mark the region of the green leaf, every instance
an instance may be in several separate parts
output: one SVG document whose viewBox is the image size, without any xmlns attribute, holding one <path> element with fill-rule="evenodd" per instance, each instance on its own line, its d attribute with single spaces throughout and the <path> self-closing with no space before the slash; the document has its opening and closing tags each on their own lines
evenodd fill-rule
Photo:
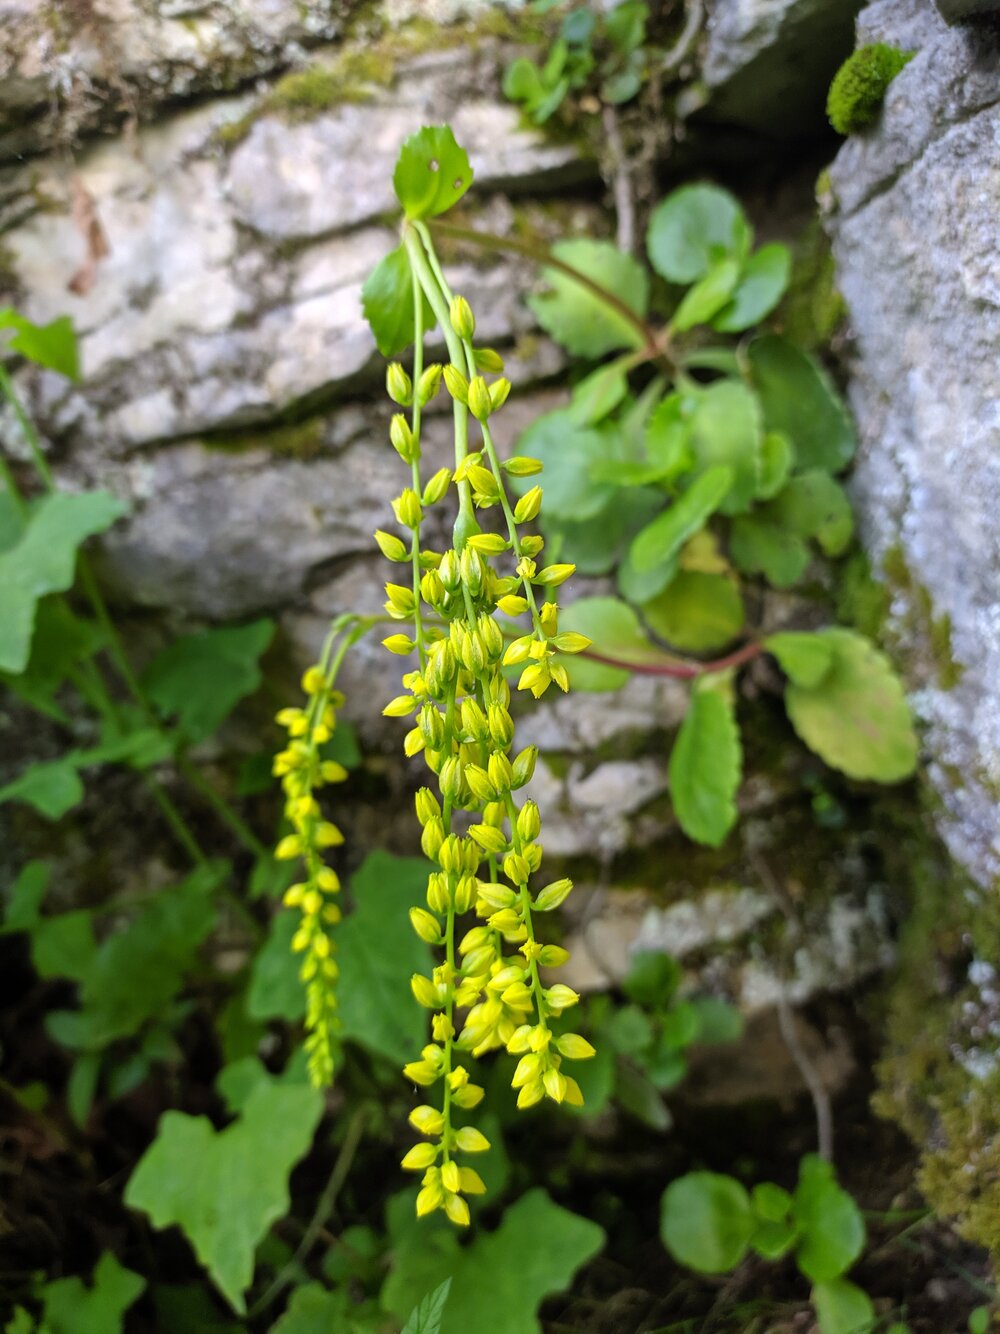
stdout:
<svg viewBox="0 0 1000 1334">
<path fill-rule="evenodd" d="M 808 1155 L 801 1161 L 799 1179 L 794 1198 L 794 1216 L 800 1232 L 800 1239 L 796 1251 L 796 1263 L 803 1274 L 815 1283 L 823 1283 L 841 1276 L 860 1255 L 865 1243 L 865 1225 L 861 1214 L 852 1197 L 837 1184 L 829 1164 L 815 1155 Z"/>
<path fill-rule="evenodd" d="M 679 730 L 670 758 L 669 773 L 672 800 L 677 817 L 685 833 L 696 841 L 715 848 L 721 844 L 737 819 L 735 797 L 741 777 L 742 751 L 729 690 L 720 690 L 714 682 L 708 684 L 698 681 L 692 692 L 691 703 Z"/>
<path fill-rule="evenodd" d="M 586 635 L 593 641 L 592 651 L 640 665 L 651 665 L 674 661 L 653 645 L 643 631 L 636 613 L 625 603 L 612 597 L 581 598 L 567 607 L 560 613 L 560 625 L 563 630 L 573 630 Z M 602 691 L 619 689 L 628 679 L 629 673 L 627 669 L 595 662 L 577 655 L 563 657 L 574 689 Z"/>
<path fill-rule="evenodd" d="M 774 1183 L 764 1182 L 754 1187 L 751 1196 L 751 1202 L 755 1213 L 762 1220 L 772 1222 L 781 1222 L 786 1219 L 792 1207 L 793 1201 L 790 1193 Z"/>
<path fill-rule="evenodd" d="M 126 1205 L 146 1211 L 157 1229 L 177 1224 L 191 1243 L 196 1254 L 234 1310 L 245 1314 L 243 1294 L 253 1279 L 254 1252 L 272 1224 L 289 1211 L 288 1177 L 293 1166 L 307 1151 L 322 1113 L 323 1095 L 307 1085 L 260 1085 L 251 1095 L 239 1120 L 217 1132 L 207 1119 L 169 1110 L 161 1118 L 156 1139 L 140 1160 L 125 1189 Z"/>
<path fill-rule="evenodd" d="M 362 305 L 380 353 L 387 358 L 399 355 L 415 341 L 415 306 L 413 282 L 409 258 L 404 245 L 400 245 L 383 259 L 370 274 L 362 289 Z M 426 333 L 435 327 L 436 319 L 421 290 L 421 300 L 423 307 L 423 328 Z"/>
<path fill-rule="evenodd" d="M 742 598 L 737 584 L 725 575 L 681 570 L 662 594 L 642 606 L 643 617 L 652 630 L 672 646 L 685 651 L 699 652 L 717 649 L 731 642 L 743 627 L 745 616 Z"/>
<path fill-rule="evenodd" d="M 708 271 L 685 295 L 671 319 L 671 327 L 678 332 L 684 332 L 699 324 L 706 324 L 726 305 L 739 280 L 741 267 L 739 260 L 732 258 L 724 258 L 715 262 Z"/>
<path fill-rule="evenodd" d="M 863 1290 L 846 1280 L 837 1278 L 831 1281 L 816 1283 L 812 1290 L 812 1300 L 817 1312 L 821 1334 L 870 1334 L 875 1325 L 876 1314 L 871 1300 Z"/>
<path fill-rule="evenodd" d="M 760 472 L 756 494 L 758 498 L 769 499 L 776 495 L 785 484 L 794 461 L 794 450 L 788 437 L 779 432 L 767 432 L 762 437 L 760 451 Z"/>
<path fill-rule="evenodd" d="M 22 673 L 5 677 L 5 683 L 32 706 L 64 723 L 69 721 L 60 709 L 54 705 L 53 697 L 71 670 L 78 662 L 91 656 L 103 646 L 104 635 L 94 623 L 76 616 L 60 596 L 42 598 L 37 604 L 35 625 L 28 661 Z"/>
<path fill-rule="evenodd" d="M 107 491 L 78 493 L 58 492 L 45 496 L 35 505 L 19 540 L 0 555 L 0 671 L 21 672 L 27 665 L 38 600 L 47 593 L 67 591 L 73 581 L 77 550 L 86 538 L 106 530 L 126 512 L 126 506 Z"/>
<path fill-rule="evenodd" d="M 374 1302 L 358 1304 L 352 1301 L 350 1292 L 345 1288 L 330 1291 L 311 1281 L 293 1289 L 286 1311 L 270 1329 L 270 1334 L 379 1334 L 384 1328 L 384 1321 L 375 1309 Z M 197 1334 L 201 1334 L 201 1329 L 197 1326 Z"/>
<path fill-rule="evenodd" d="M 811 557 L 806 543 L 799 537 L 759 514 L 747 514 L 734 517 L 730 535 L 730 549 L 733 560 L 741 571 L 748 574 L 762 574 L 776 588 L 788 588 L 795 584 L 809 566 Z"/>
<path fill-rule="evenodd" d="M 619 1106 L 642 1124 L 657 1132 L 665 1132 L 673 1124 L 671 1115 L 656 1084 L 630 1060 L 622 1058 L 616 1061 L 614 1097 Z"/>
<path fill-rule="evenodd" d="M 7 340 L 10 348 L 35 364 L 54 371 L 74 381 L 79 379 L 78 345 L 72 321 L 68 316 L 61 316 L 46 325 L 36 325 L 10 307 L 0 310 L 0 329 L 15 329 L 14 335 Z"/>
<path fill-rule="evenodd" d="M 703 1171 L 688 1174 L 672 1182 L 663 1195 L 661 1206 L 661 1237 L 667 1249 L 678 1262 L 701 1273 L 722 1273 L 733 1269 L 746 1253 L 755 1224 L 749 1197 L 743 1186 L 732 1177 Z"/>
<path fill-rule="evenodd" d="M 813 687 L 790 682 L 784 695 L 788 714 L 801 739 L 828 764 L 853 778 L 888 783 L 904 780 L 915 771 L 919 746 L 903 688 L 888 659 L 861 635 L 847 629 L 828 628 L 817 635 L 832 650 L 832 666 Z"/>
<path fill-rule="evenodd" d="M 717 997 L 696 998 L 692 1003 L 698 1013 L 699 1025 L 698 1041 L 703 1044 L 719 1044 L 735 1042 L 742 1036 L 744 1029 L 743 1016 L 735 1006 Z"/>
<path fill-rule="evenodd" d="M 142 682 L 147 696 L 165 718 L 176 717 L 178 726 L 190 742 L 201 741 L 214 732 L 239 701 L 257 690 L 262 679 L 258 661 L 274 637 L 274 622 L 266 618 L 242 626 L 213 629 L 178 638 L 155 657 L 143 673 Z"/>
<path fill-rule="evenodd" d="M 668 1005 L 681 981 L 682 971 L 680 964 L 671 955 L 658 951 L 638 951 L 632 957 L 630 968 L 621 984 L 624 994 L 637 1004 L 653 1010 L 663 1009 Z"/>
<path fill-rule="evenodd" d="M 813 358 L 782 337 L 769 335 L 754 339 L 748 351 L 751 381 L 760 398 L 767 430 L 785 433 L 793 443 L 797 466 L 804 469 L 819 468 L 832 473 L 841 471 L 853 457 L 856 441 L 852 422 L 830 379 Z"/>
<path fill-rule="evenodd" d="M 97 948 L 93 933 L 91 914 L 85 910 L 76 910 L 56 916 L 40 918 L 31 929 L 33 965 L 41 978 L 63 977 L 82 982 L 89 974 Z"/>
<path fill-rule="evenodd" d="M 503 76 L 502 91 L 509 100 L 523 103 L 529 106 L 541 100 L 545 91 L 538 66 L 527 57 L 519 56 L 508 66 Z"/>
<path fill-rule="evenodd" d="M 631 353 L 607 365 L 601 366 L 574 386 L 569 412 L 574 424 L 581 426 L 593 425 L 608 416 L 624 399 L 628 390 L 626 371 L 632 360 Z"/>
<path fill-rule="evenodd" d="M 429 973 L 431 965 L 429 948 L 413 932 L 408 919 L 408 908 L 424 903 L 428 866 L 420 859 L 395 857 L 381 850 L 370 853 L 350 882 L 354 909 L 337 930 L 342 1037 L 353 1040 L 398 1066 L 408 1061 L 424 1041 L 425 1022 L 422 1010 L 411 1002 L 407 980 L 414 972 Z"/>
<path fill-rule="evenodd" d="M 793 477 L 766 508 L 766 513 L 775 523 L 804 538 L 813 538 L 828 556 L 842 555 L 853 534 L 853 516 L 850 503 L 842 487 L 827 473 L 820 470 L 810 470 Z"/>
<path fill-rule="evenodd" d="M 123 1267 L 112 1252 L 105 1252 L 95 1267 L 90 1288 L 78 1276 L 59 1279 L 46 1285 L 43 1291 L 43 1322 L 46 1334 L 121 1334 L 124 1313 L 138 1298 L 146 1287 L 145 1278 Z"/>
<path fill-rule="evenodd" d="M 979 1306 L 970 1313 L 968 1320 L 968 1334 L 988 1334 L 990 1319 L 989 1307 Z"/>
<path fill-rule="evenodd" d="M 781 668 L 791 681 L 800 686 L 813 687 L 820 683 L 832 666 L 834 655 L 833 645 L 820 634 L 790 631 L 773 634 L 764 640 L 764 646 L 777 660 Z"/>
<path fill-rule="evenodd" d="M 592 518 L 613 500 L 616 490 L 610 483 L 594 483 L 589 474 L 590 467 L 611 455 L 613 451 L 610 434 L 606 430 L 582 428 L 574 423 L 571 412 L 560 410 L 540 416 L 519 438 L 517 451 L 542 461 L 546 516 L 557 521 L 564 520 L 579 523 Z M 514 489 L 524 491 L 537 479 L 531 478 Z"/>
<path fill-rule="evenodd" d="M 125 928 L 105 938 L 78 974 L 82 983 L 80 1012 L 73 1014 L 72 1045 L 94 1050 L 138 1031 L 144 1023 L 159 1016 L 174 997 L 215 921 L 214 891 L 226 873 L 226 864 L 219 863 L 197 870 L 179 884 L 161 889 Z"/>
<path fill-rule="evenodd" d="M 506 1210 L 498 1228 L 492 1233 L 479 1232 L 468 1247 L 460 1249 L 453 1232 L 434 1229 L 409 1218 L 412 1203 L 405 1204 L 406 1217 L 397 1221 L 390 1212 L 390 1229 L 393 1235 L 394 1264 L 381 1294 L 384 1307 L 401 1320 L 407 1317 L 418 1300 L 429 1290 L 450 1276 L 453 1281 L 439 1334 L 465 1334 L 483 1327 L 484 1274 L 489 1276 L 489 1334 L 542 1334 L 535 1312 L 544 1297 L 566 1289 L 576 1271 L 602 1248 L 605 1233 L 599 1226 L 556 1205 L 544 1191 L 535 1188 Z"/>
<path fill-rule="evenodd" d="M 691 442 L 690 400 L 677 392 L 664 398 L 649 418 L 645 439 L 646 453 L 656 477 L 672 484 L 694 466 L 694 453 Z"/>
<path fill-rule="evenodd" d="M 2 930 L 6 932 L 22 930 L 30 931 L 39 918 L 39 912 L 51 877 L 51 866 L 42 860 L 33 860 L 25 865 L 20 871 L 10 891 L 10 896 L 4 912 Z"/>
<path fill-rule="evenodd" d="M 684 543 L 703 526 L 730 490 L 733 479 L 732 470 L 727 466 L 711 467 L 694 481 L 691 486 L 654 520 L 640 531 L 631 544 L 629 558 L 636 571 L 641 574 L 669 564 L 674 561 Z"/>
<path fill-rule="evenodd" d="M 786 246 L 776 243 L 763 247 L 745 261 L 731 300 L 711 321 L 714 328 L 722 332 L 739 333 L 757 323 L 774 309 L 788 285 L 791 267 L 790 252 Z"/>
<path fill-rule="evenodd" d="M 473 175 L 467 155 L 458 144 L 450 126 L 425 126 L 403 143 L 393 175 L 394 190 L 407 218 L 414 220 L 425 219 L 444 212 L 455 204 L 466 192 L 471 184 Z"/>
<path fill-rule="evenodd" d="M 32 765 L 14 780 L 0 789 L 0 805 L 12 801 L 19 801 L 31 806 L 40 814 L 52 821 L 60 819 L 64 814 L 82 801 L 84 796 L 84 787 L 73 761 L 69 756 Z"/>
<path fill-rule="evenodd" d="M 690 420 L 690 445 L 696 471 L 701 473 L 721 465 L 729 467 L 732 473 L 731 488 L 719 505 L 721 513 L 732 515 L 746 510 L 758 491 L 761 477 L 760 453 L 762 436 L 759 407 L 755 396 L 739 381 L 723 378 L 697 394 Z"/>
<path fill-rule="evenodd" d="M 443 1317 L 451 1286 L 451 1279 L 448 1278 L 422 1300 L 406 1322 L 402 1334 L 440 1334 Z"/>
<path fill-rule="evenodd" d="M 750 248 L 751 230 L 740 206 L 734 197 L 726 191 L 710 185 L 691 185 L 674 191 L 653 212 L 647 234 L 647 249 L 652 266 L 661 276 L 674 283 L 690 284 L 703 277 L 717 259 L 731 255 L 742 257 Z"/>
<path fill-rule="evenodd" d="M 617 349 L 642 347 L 644 341 L 642 333 L 617 310 L 566 273 L 547 267 L 542 274 L 550 290 L 529 298 L 528 303 L 543 329 L 575 356 L 595 359 Z M 644 318 L 648 305 L 648 280 L 645 270 L 633 257 L 622 252 L 609 242 L 581 238 L 557 243 L 552 249 L 553 256 L 576 269 L 613 294 L 639 316 Z"/>
<path fill-rule="evenodd" d="M 281 911 L 274 917 L 268 937 L 254 959 L 246 1000 L 246 1012 L 251 1019 L 263 1021 L 278 1018 L 293 1022 L 302 1019 L 305 1013 L 305 990 L 299 977 L 300 959 L 291 949 L 291 941 L 299 925 L 299 914 L 289 911 Z"/>
<path fill-rule="evenodd" d="M 663 493 L 642 486 L 617 491 L 609 502 L 590 519 L 580 522 L 558 521 L 552 524 L 543 513 L 544 528 L 549 544 L 549 558 L 555 558 L 554 546 L 559 539 L 558 559 L 575 563 L 578 573 L 591 575 L 607 573 L 615 567 L 638 529 L 645 525 L 662 507 Z"/>
</svg>

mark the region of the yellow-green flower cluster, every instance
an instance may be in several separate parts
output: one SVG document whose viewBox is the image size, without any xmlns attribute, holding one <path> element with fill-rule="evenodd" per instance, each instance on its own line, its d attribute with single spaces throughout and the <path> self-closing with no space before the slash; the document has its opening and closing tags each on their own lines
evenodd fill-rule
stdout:
<svg viewBox="0 0 1000 1334">
<path fill-rule="evenodd" d="M 302 877 L 285 892 L 284 903 L 301 912 L 301 922 L 292 940 L 292 949 L 303 956 L 300 975 L 306 986 L 306 1040 L 310 1077 L 318 1087 L 332 1080 L 337 1027 L 336 983 L 338 974 L 332 928 L 340 921 L 341 911 L 336 899 L 341 884 L 335 871 L 323 860 L 325 851 L 344 842 L 339 827 L 324 818 L 315 793 L 325 785 L 343 781 L 348 773 L 340 763 L 321 757 L 321 747 L 332 737 L 343 696 L 332 688 L 329 670 L 313 665 L 303 675 L 302 686 L 309 699 L 305 708 L 284 708 L 276 720 L 288 730 L 287 746 L 276 755 L 272 771 L 281 778 L 285 799 L 285 815 L 293 830 L 282 838 L 274 851 L 278 860 L 302 860 Z"/>
<path fill-rule="evenodd" d="M 557 604 L 542 599 L 572 574 L 573 565 L 541 565 L 543 538 L 520 530 L 538 515 L 543 492 L 535 485 L 512 507 L 506 478 L 539 474 L 542 465 L 528 457 L 499 461 L 488 422 L 511 392 L 506 378 L 486 379 L 504 368 L 496 352 L 473 347 L 475 321 L 467 302 L 449 292 L 425 228 L 417 223 L 404 238 L 414 274 L 445 334 L 452 363 L 423 371 L 419 322 L 413 382 L 399 366 L 389 367 L 388 384 L 393 398 L 414 408 L 410 423 L 397 417 L 391 442 L 413 467 L 413 483 L 393 503 L 396 520 L 412 535 L 409 543 L 386 531 L 375 534 L 381 550 L 392 561 L 413 563 L 412 587 L 387 584 L 388 615 L 413 626 L 382 641 L 393 654 L 418 654 L 418 665 L 401 678 L 405 690 L 384 708 L 387 716 L 414 718 L 403 745 L 407 756 L 422 755 L 435 782 L 416 795 L 423 850 L 434 866 L 428 878 L 426 906 L 410 910 L 417 935 L 443 953 L 432 973 L 410 979 L 415 1000 L 432 1012 L 431 1041 L 403 1073 L 421 1088 L 439 1087 L 438 1105 L 420 1105 L 410 1119 L 425 1140 L 408 1151 L 402 1166 L 424 1173 L 417 1214 L 442 1208 L 457 1225 L 470 1221 L 466 1196 L 484 1190 L 479 1174 L 455 1159 L 490 1148 L 480 1131 L 452 1125 L 453 1110 L 471 1111 L 484 1093 L 470 1078 L 468 1060 L 502 1047 L 520 1057 L 513 1081 L 519 1108 L 544 1099 L 581 1104 L 581 1091 L 562 1064 L 594 1055 L 592 1046 L 579 1034 L 554 1032 L 552 1023 L 579 999 L 565 984 L 549 984 L 541 972 L 567 961 L 565 949 L 536 939 L 535 915 L 557 908 L 573 887 L 565 878 L 531 890 L 543 860 L 538 807 L 515 796 L 532 777 L 538 751 L 531 745 L 513 754 L 514 725 L 504 667 L 521 666 L 518 687 L 539 698 L 553 682 L 565 691 L 570 683 L 559 654 L 580 652 L 590 643 L 583 635 L 559 633 Z M 452 399 L 456 443 L 454 471 L 420 488 L 420 412 L 443 382 Z M 442 553 L 421 548 L 418 540 L 425 510 L 453 491 L 459 504 L 452 547 Z M 496 615 L 530 618 L 524 633 L 507 640 Z M 483 532 L 478 515 L 498 508 L 503 532 Z M 470 416 L 479 425 L 482 447 L 469 450 Z M 476 922 L 458 926 L 468 913 Z"/>
</svg>

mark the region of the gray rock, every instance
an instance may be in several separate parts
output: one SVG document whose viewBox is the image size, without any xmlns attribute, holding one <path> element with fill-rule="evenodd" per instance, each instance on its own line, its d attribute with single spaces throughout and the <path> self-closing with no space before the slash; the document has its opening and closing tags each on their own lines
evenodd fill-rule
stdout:
<svg viewBox="0 0 1000 1334">
<path fill-rule="evenodd" d="M 238 0 L 199 0 L 143 6 L 127 0 L 103 0 L 62 10 L 38 0 L 1 0 L 0 5 L 0 159 L 44 151 L 54 140 L 70 144 L 78 135 L 127 118 L 147 117 L 161 104 L 202 91 L 226 89 L 287 64 L 302 54 L 302 48 L 337 36 L 358 0 L 324 0 L 305 6 L 286 0 L 266 0 L 248 7 Z"/>
<path fill-rule="evenodd" d="M 986 887 L 1000 875 L 1000 534 L 1000 371 L 996 351 L 1000 337 L 1000 272 L 997 261 L 1000 178 L 996 145 L 1000 136 L 1000 46 L 995 35 L 948 27 L 933 10 L 915 0 L 882 0 L 864 12 L 859 40 L 885 40 L 920 50 L 889 88 L 880 124 L 870 133 L 847 141 L 830 175 L 840 210 L 828 220 L 854 341 L 850 394 L 863 441 L 853 483 L 862 537 L 876 565 L 889 573 L 893 595 L 891 628 L 924 724 L 930 776 L 942 800 L 942 828 L 952 853 Z"/>
<path fill-rule="evenodd" d="M 707 94 L 707 116 L 784 139 L 814 135 L 824 129 L 824 107 L 827 90 L 837 67 L 853 50 L 853 21 L 863 0 L 711 0 L 702 72 Z"/>
</svg>

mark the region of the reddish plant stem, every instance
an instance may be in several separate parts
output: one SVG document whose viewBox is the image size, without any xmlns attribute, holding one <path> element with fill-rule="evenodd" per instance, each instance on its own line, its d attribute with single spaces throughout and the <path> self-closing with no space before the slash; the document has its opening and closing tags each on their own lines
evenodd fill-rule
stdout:
<svg viewBox="0 0 1000 1334">
<path fill-rule="evenodd" d="M 760 642 L 750 642 L 727 656 L 707 662 L 681 661 L 668 663 L 632 662 L 588 649 L 579 655 L 588 660 L 629 671 L 635 674 L 689 680 L 708 674 L 744 665 L 765 651 Z"/>
</svg>

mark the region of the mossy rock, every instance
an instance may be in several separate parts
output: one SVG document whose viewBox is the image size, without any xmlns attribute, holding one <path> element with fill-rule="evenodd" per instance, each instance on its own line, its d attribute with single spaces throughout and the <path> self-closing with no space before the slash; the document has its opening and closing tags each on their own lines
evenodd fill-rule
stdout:
<svg viewBox="0 0 1000 1334">
<path fill-rule="evenodd" d="M 863 130 L 873 123 L 882 105 L 888 86 L 914 55 L 883 43 L 875 43 L 858 48 L 841 66 L 831 84 L 827 101 L 827 114 L 831 124 L 838 133 L 848 135 Z"/>
</svg>

